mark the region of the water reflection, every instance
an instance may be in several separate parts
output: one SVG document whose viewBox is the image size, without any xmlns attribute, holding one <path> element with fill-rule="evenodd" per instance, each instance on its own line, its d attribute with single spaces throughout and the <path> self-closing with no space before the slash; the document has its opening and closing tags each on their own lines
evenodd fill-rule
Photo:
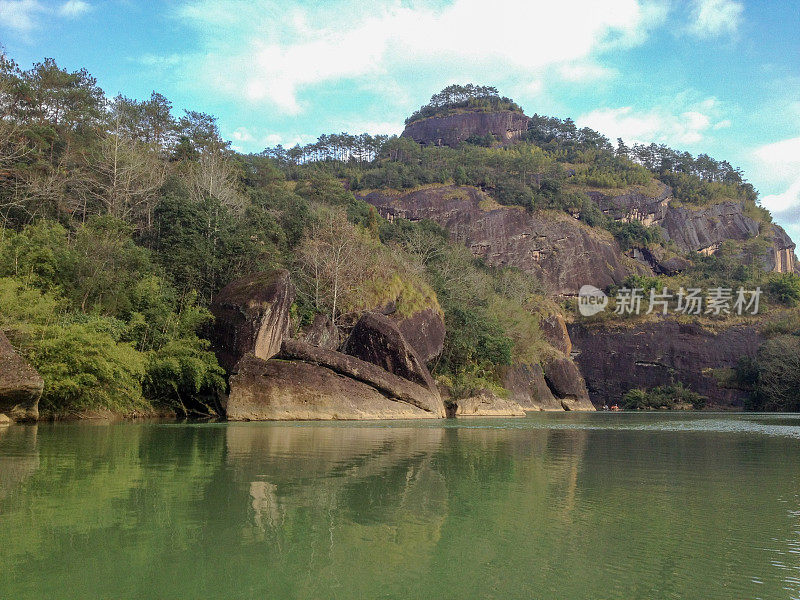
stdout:
<svg viewBox="0 0 800 600">
<path fill-rule="evenodd" d="M 8 567 L 0 581 L 0 597 L 261 598 L 520 598 L 543 597 L 665 598 L 796 597 L 800 594 L 799 452 L 794 423 L 771 417 L 627 417 L 615 421 L 602 415 L 416 424 L 66 424 L 0 429 L 0 561 Z"/>
</svg>

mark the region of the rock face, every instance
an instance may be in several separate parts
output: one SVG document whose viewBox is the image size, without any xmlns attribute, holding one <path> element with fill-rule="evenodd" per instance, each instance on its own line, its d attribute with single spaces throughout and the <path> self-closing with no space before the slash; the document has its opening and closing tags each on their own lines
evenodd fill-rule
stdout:
<svg viewBox="0 0 800 600">
<path fill-rule="evenodd" d="M 572 345 L 568 332 L 564 318 L 561 314 L 555 313 L 542 318 L 540 321 L 539 326 L 546 340 L 555 348 L 567 356 L 571 353 Z"/>
<path fill-rule="evenodd" d="M 560 402 L 564 410 L 573 411 L 591 411 L 595 410 L 590 400 L 584 379 L 573 361 L 566 357 L 556 357 L 546 362 L 543 369 L 545 380 L 552 393 Z"/>
<path fill-rule="evenodd" d="M 443 416 L 444 410 L 438 390 L 421 385 L 390 372 L 374 364 L 346 354 L 317 348 L 292 340 L 284 340 L 280 358 L 304 362 L 329 369 L 342 376 L 348 377 L 369 385 L 391 399 L 410 404 L 438 416 Z"/>
<path fill-rule="evenodd" d="M 521 113 L 509 111 L 498 111 L 496 112 L 465 112 L 442 117 L 433 117 L 413 122 L 406 126 L 402 136 L 409 137 L 420 144 L 440 146 L 444 145 L 453 147 L 466 140 L 472 135 L 481 136 L 492 135 L 501 143 L 509 143 L 520 139 L 527 130 L 529 118 Z"/>
<path fill-rule="evenodd" d="M 222 289 L 210 307 L 215 320 L 211 334 L 212 343 L 221 366 L 231 372 L 242 357 L 249 353 L 265 361 L 279 352 L 283 338 L 289 328 L 289 313 L 294 297 L 294 289 L 287 270 L 279 270 L 272 273 L 259 273 L 235 280 Z"/>
<path fill-rule="evenodd" d="M 420 359 L 426 364 L 440 355 L 443 348 L 446 330 L 443 315 L 438 311 L 432 308 L 427 308 L 401 320 L 395 320 L 400 333 L 416 352 Z"/>
<path fill-rule="evenodd" d="M 455 417 L 480 416 L 525 416 L 525 412 L 521 406 L 512 400 L 507 400 L 499 397 L 487 390 L 481 390 L 478 394 L 464 399 L 457 400 L 454 413 Z"/>
<path fill-rule="evenodd" d="M 720 408 L 741 408 L 746 395 L 744 391 L 720 385 L 715 374 L 724 376 L 727 370 L 734 368 L 741 357 L 754 357 L 763 338 L 755 328 L 738 326 L 715 333 L 708 331 L 696 324 L 684 324 L 670 320 L 627 327 L 604 328 L 588 327 L 576 324 L 569 327 L 576 354 L 575 359 L 586 381 L 591 398 L 597 404 L 619 402 L 628 389 L 639 388 L 647 389 L 680 381 L 694 391 L 708 397 L 710 406 Z"/>
<path fill-rule="evenodd" d="M 340 419 L 344 420 L 437 418 L 442 415 L 427 411 L 411 404 L 390 399 L 375 388 L 358 380 L 343 376 L 328 368 L 300 361 L 262 360 L 248 354 L 237 365 L 237 372 L 230 378 L 231 389 L 227 405 L 227 416 L 229 420 L 239 421 L 256 420 L 299 420 Z"/>
<path fill-rule="evenodd" d="M 539 277 L 553 294 L 576 294 L 582 285 L 590 284 L 602 289 L 610 285 L 622 283 L 629 273 L 618 245 L 609 233 L 589 228 L 565 213 L 551 211 L 530 213 L 518 207 L 504 207 L 496 204 L 483 192 L 473 187 L 461 186 L 439 186 L 397 195 L 381 191 L 365 194 L 362 198 L 377 208 L 381 215 L 389 219 L 401 217 L 413 220 L 430 219 L 448 230 L 452 239 L 468 246 L 474 254 L 494 266 L 512 266 Z"/>
<path fill-rule="evenodd" d="M 670 206 L 673 191 L 666 185 L 655 198 L 639 193 L 630 193 L 612 197 L 599 192 L 589 192 L 589 196 L 596 202 L 603 212 L 620 221 L 638 221 L 648 226 L 659 225 L 665 241 L 672 241 L 680 252 L 693 252 L 714 253 L 725 240 L 745 240 L 762 234 L 772 241 L 770 249 L 764 257 L 764 269 L 771 271 L 793 273 L 796 261 L 794 253 L 795 245 L 780 225 L 771 224 L 771 231 L 762 231 L 759 222 L 747 215 L 741 202 L 727 201 L 703 207 Z M 655 271 L 669 274 L 686 267 L 664 264 L 648 256 L 648 261 Z"/>
<path fill-rule="evenodd" d="M 42 377 L 23 358 L 18 355 L 4 333 L 0 330 L 0 413 L 4 413 L 11 419 L 17 421 L 36 421 L 39 415 L 38 403 L 42 393 L 44 383 Z"/>
<path fill-rule="evenodd" d="M 564 411 L 560 401 L 556 399 L 545 380 L 542 368 L 538 365 L 515 364 L 505 368 L 502 374 L 502 385 L 509 393 L 509 400 L 519 404 L 525 411 Z"/>
<path fill-rule="evenodd" d="M 426 366 L 413 348 L 405 339 L 398 328 L 388 317 L 375 313 L 365 313 L 355 325 L 343 347 L 346 354 L 380 367 L 386 371 L 434 391 L 436 390 L 436 385 Z"/>
<path fill-rule="evenodd" d="M 335 351 L 340 345 L 340 336 L 337 328 L 326 315 L 320 314 L 316 314 L 311 324 L 303 329 L 297 336 L 298 340 L 313 346 Z"/>
</svg>

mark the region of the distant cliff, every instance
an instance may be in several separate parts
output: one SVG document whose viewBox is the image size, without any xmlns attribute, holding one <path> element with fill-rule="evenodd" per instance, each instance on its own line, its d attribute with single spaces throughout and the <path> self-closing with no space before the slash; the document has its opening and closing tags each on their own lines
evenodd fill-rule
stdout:
<svg viewBox="0 0 800 600">
<path fill-rule="evenodd" d="M 505 144 L 521 139 L 527 129 L 529 118 L 522 113 L 511 111 L 485 112 L 469 111 L 441 117 L 433 117 L 415 121 L 407 125 L 402 135 L 424 145 L 455 146 L 473 136 L 481 137 L 492 136 L 500 143 Z"/>
</svg>

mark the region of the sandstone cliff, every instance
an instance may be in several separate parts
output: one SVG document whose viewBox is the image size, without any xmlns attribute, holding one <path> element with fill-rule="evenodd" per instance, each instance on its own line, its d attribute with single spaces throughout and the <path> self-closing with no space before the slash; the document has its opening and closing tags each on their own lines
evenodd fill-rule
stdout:
<svg viewBox="0 0 800 600">
<path fill-rule="evenodd" d="M 631 272 L 617 243 L 609 233 L 588 227 L 569 215 L 557 211 L 528 212 L 521 208 L 500 206 L 479 189 L 465 186 L 437 186 L 404 193 L 376 191 L 360 196 L 388 219 L 399 217 L 415 220 L 430 219 L 448 230 L 452 239 L 468 246 L 476 256 L 483 258 L 490 265 L 516 267 L 541 279 L 552 294 L 576 294 L 582 285 L 590 284 L 600 288 L 622 283 Z"/>
<path fill-rule="evenodd" d="M 754 357 L 761 342 L 761 334 L 753 327 L 734 326 L 714 333 L 697 324 L 685 324 L 670 320 L 627 326 L 587 326 L 575 324 L 569 326 L 573 347 L 573 355 L 586 381 L 591 399 L 595 404 L 618 403 L 628 389 L 639 388 L 645 389 L 681 382 L 694 391 L 708 397 L 710 407 L 725 408 L 742 408 L 746 392 L 725 384 L 741 357 Z"/>
<path fill-rule="evenodd" d="M 455 146 L 473 136 L 493 136 L 500 142 L 505 144 L 518 140 L 523 136 L 527 129 L 529 118 L 520 112 L 506 111 L 486 112 L 467 111 L 442 117 L 432 117 L 413 122 L 407 125 L 402 135 L 424 145 Z"/>
<path fill-rule="evenodd" d="M 44 383 L 42 377 L 16 352 L 3 332 L 0 330 L 0 414 L 6 414 L 11 420 L 22 421 L 37 420 L 39 415 L 38 406 Z"/>
</svg>

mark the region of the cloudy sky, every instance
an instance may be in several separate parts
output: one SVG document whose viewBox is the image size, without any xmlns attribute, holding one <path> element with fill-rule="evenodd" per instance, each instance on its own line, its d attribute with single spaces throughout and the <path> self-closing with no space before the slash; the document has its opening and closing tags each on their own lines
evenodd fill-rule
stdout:
<svg viewBox="0 0 800 600">
<path fill-rule="evenodd" d="M 138 0 L 0 0 L 0 43 L 23 67 L 50 56 L 69 69 L 86 67 L 110 96 L 119 93 L 142 100 L 154 89 L 170 97 L 178 109 L 188 108 L 217 114 L 224 134 L 242 151 L 258 151 L 269 145 L 311 141 L 324 132 L 400 133 L 404 117 L 447 84 L 472 82 L 493 85 L 519 102 L 527 112 L 572 118 L 615 139 L 662 143 L 695 153 L 705 152 L 741 167 L 761 192 L 762 202 L 800 241 L 800 34 L 800 0 L 457 0 L 357 1 L 177 0 L 158 2 Z"/>
</svg>

